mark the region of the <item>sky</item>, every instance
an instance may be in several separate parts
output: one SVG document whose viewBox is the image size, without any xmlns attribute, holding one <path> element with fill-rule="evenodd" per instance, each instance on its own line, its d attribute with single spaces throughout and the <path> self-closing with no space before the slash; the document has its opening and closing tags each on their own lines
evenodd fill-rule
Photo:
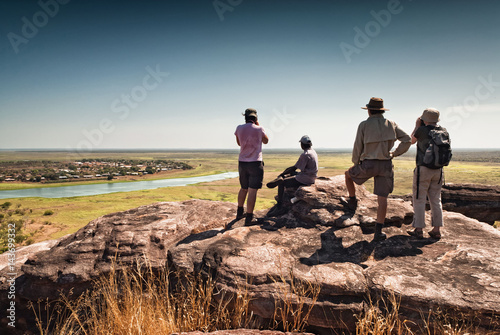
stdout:
<svg viewBox="0 0 500 335">
<path fill-rule="evenodd" d="M 12 0 L 0 2 L 0 149 L 70 149 L 79 151 L 107 149 L 237 149 L 234 132 L 237 125 L 244 123 L 243 113 L 246 108 L 257 108 L 260 123 L 271 138 L 266 149 L 298 148 L 300 136 L 308 134 L 316 148 L 352 148 L 358 124 L 369 116 L 363 108 L 372 96 L 384 98 L 387 118 L 394 121 L 408 133 L 412 132 L 416 120 L 428 106 L 441 111 L 441 125 L 448 128 L 454 148 L 498 148 L 497 128 L 500 123 L 500 28 L 498 21 L 500 2 L 492 0 L 464 1 L 390 0 L 386 1 L 250 0 L 161 1 L 157 0 L 125 1 L 98 0 Z"/>
</svg>

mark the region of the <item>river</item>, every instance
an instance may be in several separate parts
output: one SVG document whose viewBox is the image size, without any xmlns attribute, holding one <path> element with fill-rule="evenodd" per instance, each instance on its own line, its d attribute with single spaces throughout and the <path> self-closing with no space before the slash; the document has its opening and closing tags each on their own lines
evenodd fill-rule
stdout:
<svg viewBox="0 0 500 335">
<path fill-rule="evenodd" d="M 160 188 L 166 187 L 183 186 L 205 182 L 209 182 L 238 177 L 238 172 L 227 172 L 218 174 L 204 176 L 184 178 L 179 178 L 139 181 L 133 182 L 107 183 L 100 184 L 48 187 L 14 190 L 10 190 L 0 191 L 0 199 L 4 199 L 28 197 L 58 198 L 95 195 L 119 192 L 126 192 Z"/>
</svg>

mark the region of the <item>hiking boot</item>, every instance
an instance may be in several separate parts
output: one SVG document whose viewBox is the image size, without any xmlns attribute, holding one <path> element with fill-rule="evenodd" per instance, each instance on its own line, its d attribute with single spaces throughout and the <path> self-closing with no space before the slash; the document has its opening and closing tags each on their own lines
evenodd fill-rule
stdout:
<svg viewBox="0 0 500 335">
<path fill-rule="evenodd" d="M 377 223 L 375 227 L 375 230 L 374 239 L 372 240 L 376 241 L 376 242 L 385 240 L 387 238 L 386 234 L 382 233 L 383 224 Z"/>
<path fill-rule="evenodd" d="M 407 233 L 411 236 L 416 237 L 418 239 L 423 239 L 423 232 L 424 231 L 415 229 L 411 231 L 407 231 Z"/>
<path fill-rule="evenodd" d="M 341 197 L 341 202 L 350 210 L 355 211 L 357 208 L 358 203 L 358 199 L 354 196 L 355 197 L 349 197 L 347 201 L 344 197 Z"/>
<path fill-rule="evenodd" d="M 436 232 L 430 231 L 428 233 L 431 238 L 433 239 L 437 239 L 437 240 L 441 239 L 441 235 L 440 232 Z"/>
<path fill-rule="evenodd" d="M 283 178 L 282 176 L 278 176 L 277 178 L 267 183 L 266 186 L 269 188 L 274 188 L 280 184 L 283 180 Z"/>
<path fill-rule="evenodd" d="M 253 220 L 253 213 L 249 214 L 248 212 L 245 218 L 245 222 L 244 226 L 250 226 L 258 224 L 259 223 L 255 220 Z"/>
<path fill-rule="evenodd" d="M 387 238 L 386 234 L 381 232 L 379 233 L 376 232 L 374 235 L 374 236 L 373 240 L 377 242 L 385 240 Z"/>
<path fill-rule="evenodd" d="M 276 207 L 272 209 L 267 213 L 268 218 L 269 217 L 275 217 L 283 215 L 287 213 L 287 210 L 285 208 L 281 207 Z"/>
<path fill-rule="evenodd" d="M 238 220 L 244 217 L 244 208 L 242 207 L 238 207 L 237 209 L 236 220 Z"/>
</svg>

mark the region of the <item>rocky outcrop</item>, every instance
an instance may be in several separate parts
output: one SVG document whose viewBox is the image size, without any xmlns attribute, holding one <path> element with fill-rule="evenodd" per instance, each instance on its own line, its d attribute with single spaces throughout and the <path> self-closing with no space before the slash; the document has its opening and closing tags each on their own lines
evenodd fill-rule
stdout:
<svg viewBox="0 0 500 335">
<path fill-rule="evenodd" d="M 60 291 L 67 292 L 71 289 L 77 294 L 88 288 L 92 280 L 110 271 L 112 260 L 116 258 L 124 265 L 147 259 L 153 270 L 166 267 L 167 253 L 178 241 L 203 231 L 212 231 L 216 228 L 220 229 L 236 215 L 235 205 L 230 203 L 193 200 L 179 203 L 159 203 L 101 217 L 91 222 L 76 233 L 62 239 L 52 249 L 35 254 L 23 265 L 21 270 L 27 280 L 18 290 L 23 297 L 34 300 L 41 296 L 53 299 L 58 297 Z"/>
<path fill-rule="evenodd" d="M 489 186 L 473 184 L 447 184 L 443 186 L 442 193 L 442 199 L 443 207 L 445 210 L 457 212 L 486 223 L 492 224 L 496 221 L 500 221 L 500 186 Z"/>
<path fill-rule="evenodd" d="M 261 218 L 255 226 L 243 226 L 244 220 L 234 221 L 236 204 L 197 200 L 175 203 L 159 203 L 105 216 L 93 221 L 76 233 L 62 239 L 49 250 L 36 253 L 23 265 L 16 283 L 19 299 L 57 298 L 60 290 L 79 292 L 89 287 L 90 280 L 109 271 L 111 262 L 116 257 L 124 266 L 145 258 L 158 271 L 167 264 L 173 268 L 213 276 L 221 292 L 233 293 L 244 288 L 251 297 L 250 311 L 264 320 L 272 318 L 275 306 L 286 302 L 312 309 L 308 322 L 317 329 L 328 328 L 354 329 L 355 316 L 366 308 L 367 297 L 393 293 L 401 299 L 401 310 L 408 319 L 416 323 L 432 308 L 473 312 L 483 325 L 490 325 L 491 320 L 500 317 L 500 232 L 488 225 L 456 213 L 446 212 L 442 240 L 425 239 L 419 240 L 407 235 L 406 230 L 412 219 L 411 204 L 400 199 L 389 199 L 389 212 L 385 230 L 389 238 L 381 242 L 373 242 L 373 225 L 377 204 L 376 197 L 361 187 L 356 187 L 360 201 L 355 212 L 348 210 L 342 197 L 346 192 L 342 175 L 331 179 L 319 180 L 315 185 L 301 188 L 289 196 L 298 198 L 285 215 L 273 218 L 264 217 L 267 210 L 256 215 Z"/>
</svg>

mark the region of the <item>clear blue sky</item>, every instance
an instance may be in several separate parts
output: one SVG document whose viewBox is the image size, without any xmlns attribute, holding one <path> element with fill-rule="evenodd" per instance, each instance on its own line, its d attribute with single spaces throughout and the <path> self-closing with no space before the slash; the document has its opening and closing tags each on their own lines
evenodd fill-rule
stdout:
<svg viewBox="0 0 500 335">
<path fill-rule="evenodd" d="M 301 135 L 309 134 L 316 148 L 352 148 L 357 125 L 368 116 L 362 108 L 372 96 L 382 97 L 390 110 L 385 114 L 409 133 L 425 107 L 435 107 L 442 112 L 442 125 L 449 129 L 454 147 L 469 148 L 499 148 L 496 135 L 500 119 L 500 50 L 500 1 L 427 1 L 423 0 L 379 1 L 252 1 L 248 0 L 192 1 L 101 1 L 65 0 L 15 1 L 0 1 L 0 149 L 25 148 L 103 149 L 108 148 L 237 148 L 234 136 L 235 127 L 243 121 L 242 112 L 249 107 L 257 108 L 261 124 L 270 134 L 269 148 L 296 148 Z"/>
</svg>

